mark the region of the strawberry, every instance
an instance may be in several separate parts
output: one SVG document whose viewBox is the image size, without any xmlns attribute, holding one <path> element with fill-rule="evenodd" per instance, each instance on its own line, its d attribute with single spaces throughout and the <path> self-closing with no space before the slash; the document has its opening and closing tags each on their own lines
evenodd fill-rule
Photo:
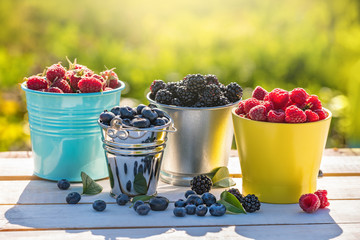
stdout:
<svg viewBox="0 0 360 240">
<path fill-rule="evenodd" d="M 60 93 L 64 93 L 60 88 L 56 87 L 50 87 L 47 91 L 47 92 Z"/>
<path fill-rule="evenodd" d="M 73 92 L 70 86 L 66 80 L 62 79 L 61 80 L 57 80 L 50 86 L 52 87 L 56 87 L 62 90 L 64 94 L 65 93 L 73 93 Z"/>
<path fill-rule="evenodd" d="M 83 93 L 99 92 L 102 90 L 103 84 L 102 82 L 97 79 L 93 77 L 85 77 L 81 79 L 78 84 L 79 90 Z"/>
<path fill-rule="evenodd" d="M 119 79 L 116 73 L 113 70 L 115 69 L 109 69 L 111 70 L 107 70 L 100 73 L 103 78 L 105 79 L 106 83 L 107 86 L 113 88 L 118 88 L 120 85 L 118 81 Z"/>
<path fill-rule="evenodd" d="M 282 90 L 284 89 L 276 88 L 274 90 L 269 93 L 269 99 L 274 105 L 275 109 L 279 109 L 285 107 L 289 100 L 289 95 L 288 91 Z"/>
<path fill-rule="evenodd" d="M 306 121 L 306 116 L 305 112 L 301 110 L 301 109 L 294 105 L 290 105 L 292 106 L 287 107 L 285 111 L 285 122 L 292 123 L 302 123 Z"/>
<path fill-rule="evenodd" d="M 266 90 L 259 86 L 257 86 L 252 93 L 252 97 L 257 99 L 259 100 L 263 100 L 264 98 L 268 93 Z"/>
<path fill-rule="evenodd" d="M 45 78 L 40 76 L 35 76 L 35 75 L 28 78 L 25 78 L 27 87 L 29 89 L 35 90 L 39 90 L 48 89 L 48 82 Z"/>
<path fill-rule="evenodd" d="M 65 75 L 66 70 L 59 62 L 58 64 L 54 64 L 51 66 L 47 68 L 46 73 L 46 77 L 48 81 L 53 82 L 58 79 L 63 79 Z"/>
</svg>

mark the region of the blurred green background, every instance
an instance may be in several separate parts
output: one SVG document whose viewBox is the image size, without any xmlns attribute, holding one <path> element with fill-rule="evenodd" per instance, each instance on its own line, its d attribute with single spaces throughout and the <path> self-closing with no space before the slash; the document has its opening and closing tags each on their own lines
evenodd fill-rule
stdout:
<svg viewBox="0 0 360 240">
<path fill-rule="evenodd" d="M 176 81 L 189 73 L 216 74 L 222 83 L 238 82 L 245 90 L 244 97 L 248 97 L 255 86 L 260 85 L 269 90 L 278 87 L 290 90 L 296 87 L 303 87 L 309 92 L 319 96 L 324 106 L 330 109 L 334 116 L 328 141 L 327 147 L 360 147 L 360 113 L 356 106 L 360 100 L 360 1 L 350 0 L 293 0 L 289 1 L 281 0 L 274 1 L 260 0 L 193 1 L 188 0 L 160 1 L 115 1 L 89 1 L 1 0 L 0 8 L 0 151 L 31 149 L 24 94 L 18 85 L 25 77 L 42 72 L 45 67 L 60 61 L 67 66 L 66 56 L 98 72 L 106 66 L 110 68 L 115 67 L 120 79 L 128 83 L 122 98 L 131 98 L 141 102 L 146 102 L 145 94 L 153 80 Z"/>
</svg>

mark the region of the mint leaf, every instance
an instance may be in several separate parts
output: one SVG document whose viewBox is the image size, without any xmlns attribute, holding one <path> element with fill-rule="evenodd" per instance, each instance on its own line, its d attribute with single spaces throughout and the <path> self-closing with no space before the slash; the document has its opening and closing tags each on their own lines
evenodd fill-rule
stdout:
<svg viewBox="0 0 360 240">
<path fill-rule="evenodd" d="M 246 212 L 243 207 L 239 200 L 233 195 L 230 193 L 226 191 L 225 191 L 221 193 L 220 200 L 217 202 L 223 204 L 226 208 L 227 209 L 227 213 L 234 214 L 246 213 Z"/>
<path fill-rule="evenodd" d="M 134 189 L 137 193 L 145 195 L 147 192 L 148 191 L 147 184 L 146 180 L 142 173 L 141 172 L 137 174 L 134 179 Z"/>
<path fill-rule="evenodd" d="M 144 202 L 149 200 L 155 196 L 143 195 L 139 195 L 134 197 L 133 197 L 131 201 L 133 203 L 134 203 L 139 200 L 144 201 Z"/>
<path fill-rule="evenodd" d="M 83 190 L 82 194 L 95 195 L 99 193 L 103 190 L 103 187 L 97 183 L 90 177 L 84 172 L 81 172 L 81 176 L 83 185 Z"/>
<path fill-rule="evenodd" d="M 220 167 L 215 169 L 210 173 L 212 173 L 214 174 L 212 178 L 213 186 L 222 187 L 224 188 L 233 186 L 236 184 L 230 176 L 229 171 L 227 167 Z"/>
</svg>

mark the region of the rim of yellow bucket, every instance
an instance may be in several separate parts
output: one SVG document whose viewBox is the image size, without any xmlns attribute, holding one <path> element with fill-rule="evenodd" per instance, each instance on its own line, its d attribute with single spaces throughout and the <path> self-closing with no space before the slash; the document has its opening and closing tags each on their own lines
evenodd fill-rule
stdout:
<svg viewBox="0 0 360 240">
<path fill-rule="evenodd" d="M 38 91 L 27 88 L 26 83 L 26 81 L 25 81 L 21 84 L 21 88 L 25 91 L 37 94 L 44 95 L 63 96 L 72 96 L 77 97 L 90 96 L 95 96 L 99 95 L 108 94 L 116 92 L 121 91 L 125 88 L 125 84 L 123 81 L 119 80 L 117 81 L 121 84 L 120 85 L 119 87 L 108 91 L 104 91 L 91 93 L 64 93 L 58 94 L 60 93 L 46 92 Z"/>
<path fill-rule="evenodd" d="M 319 123 L 323 121 L 329 120 L 332 116 L 332 113 L 327 108 L 323 108 L 328 114 L 328 115 L 325 119 L 313 122 L 295 123 L 280 123 L 270 122 L 260 121 L 252 120 L 247 118 L 241 117 L 235 113 L 235 111 L 237 108 L 238 107 L 234 107 L 232 110 L 232 114 L 237 117 L 243 120 L 244 121 L 248 121 L 257 122 L 265 124 L 269 124 L 284 125 L 294 124 L 298 125 L 311 124 L 315 124 Z"/>
</svg>

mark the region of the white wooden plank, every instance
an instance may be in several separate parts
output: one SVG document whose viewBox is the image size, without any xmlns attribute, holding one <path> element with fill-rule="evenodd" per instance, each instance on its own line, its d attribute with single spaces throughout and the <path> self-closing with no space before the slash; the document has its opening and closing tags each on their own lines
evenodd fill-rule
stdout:
<svg viewBox="0 0 360 240">
<path fill-rule="evenodd" d="M 34 166 L 33 161 L 31 158 L 0 158 L 0 176 L 29 176 L 33 175 Z"/>
<path fill-rule="evenodd" d="M 40 180 L 34 180 L 32 181 L 0 181 L 0 189 L 5 189 L 0 192 L 0 204 L 30 204 L 53 203 L 65 203 L 65 198 L 68 193 L 75 191 L 82 193 L 82 184 L 80 183 L 72 184 L 70 189 L 66 190 L 59 190 L 55 182 Z M 318 179 L 318 189 L 327 189 L 329 199 L 360 199 L 360 177 L 326 177 Z M 184 197 L 184 192 L 190 188 L 173 186 L 164 183 L 160 181 L 158 188 L 158 194 L 165 196 L 172 201 L 175 201 Z M 109 180 L 102 180 L 97 182 L 104 187 L 103 192 L 98 195 L 92 196 L 84 196 L 81 202 L 87 203 L 91 203 L 96 199 L 100 198 L 108 202 L 114 202 L 115 200 L 109 196 L 110 188 Z M 225 188 L 215 188 L 210 191 L 218 197 Z M 241 191 L 242 178 L 235 178 L 236 186 Z"/>
<path fill-rule="evenodd" d="M 135 213 L 133 209 L 126 206 L 119 206 L 115 204 L 108 204 L 107 209 L 103 212 L 97 212 L 93 210 L 91 204 L 86 204 L 68 205 L 64 204 L 54 205 L 4 205 L 0 206 L 0 229 L 6 230 L 15 229 L 30 229 L 34 228 L 59 230 L 68 228 L 72 229 L 118 227 L 116 228 L 141 227 L 173 227 L 196 226 L 226 226 L 237 225 L 241 226 L 252 225 L 322 224 L 328 224 L 335 223 L 339 224 L 350 223 L 360 223 L 360 216 L 357 210 L 360 209 L 360 200 L 337 200 L 330 201 L 331 209 L 319 209 L 316 213 L 310 214 L 303 212 L 297 204 L 263 204 L 260 211 L 252 214 L 228 215 L 221 217 L 215 217 L 208 215 L 204 217 L 192 216 L 186 216 L 182 218 L 175 217 L 172 212 L 173 208 L 172 203 L 166 211 L 160 212 L 151 211 L 148 216 L 140 216 Z"/>
<path fill-rule="evenodd" d="M 360 172 L 360 156 L 348 156 L 344 157 L 340 156 L 325 156 L 322 161 L 320 168 L 324 173 L 355 173 L 359 174 Z"/>
<path fill-rule="evenodd" d="M 86 229 L 82 230 L 64 230 L 42 231 L 26 231 L 0 232 L 0 239 L 9 239 L 18 240 L 22 239 L 31 240 L 48 240 L 50 235 L 52 240 L 67 240 L 74 239 L 78 240 L 99 239 L 127 239 L 131 238 L 142 239 L 162 239 L 166 240 L 181 239 L 216 239 L 220 238 L 225 239 L 265 239 L 269 240 L 308 239 L 337 239 L 358 240 L 360 237 L 360 224 L 325 224 L 323 225 L 290 225 L 268 226 L 240 226 L 218 227 L 161 228 L 143 229 L 102 229 L 90 230 Z"/>
</svg>

